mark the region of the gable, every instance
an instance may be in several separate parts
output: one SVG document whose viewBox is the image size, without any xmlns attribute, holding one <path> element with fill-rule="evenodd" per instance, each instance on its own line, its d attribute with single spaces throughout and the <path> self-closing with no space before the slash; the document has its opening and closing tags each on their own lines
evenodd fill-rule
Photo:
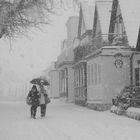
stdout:
<svg viewBox="0 0 140 140">
<path fill-rule="evenodd" d="M 82 4 L 82 8 L 83 18 L 85 25 L 85 29 L 88 30 L 92 30 L 93 26 L 93 22 L 94 12 L 94 3 L 92 2 L 93 3 L 83 2 Z"/>
<path fill-rule="evenodd" d="M 128 40 L 130 46 L 132 46 L 136 47 L 137 42 L 138 34 L 140 23 L 140 0 L 120 0 L 119 3 L 120 3 L 120 7 L 122 14 L 124 22 L 125 27 Z"/>
<path fill-rule="evenodd" d="M 123 19 L 122 13 L 120 8 L 120 4 L 119 4 L 118 0 L 114 0 L 112 6 L 112 10 L 110 23 L 109 32 L 110 36 L 109 34 L 109 39 L 110 43 L 114 43 L 112 44 L 119 42 L 116 40 L 122 40 L 122 44 L 126 45 L 127 43 L 128 45 L 128 40 L 127 38 L 126 31 Z"/>
<path fill-rule="evenodd" d="M 92 3 L 89 4 L 86 0 L 86 2 L 81 2 L 79 16 L 79 20 L 78 33 L 78 37 L 79 37 L 87 31 L 90 30 L 92 30 L 93 26 L 93 22 L 94 10 L 94 4 L 92 0 Z"/>
<path fill-rule="evenodd" d="M 94 38 L 99 38 L 97 37 L 101 35 L 101 27 L 99 19 L 99 13 L 98 15 L 97 5 L 95 5 L 95 9 L 94 18 L 93 33 L 93 38 L 96 37 Z"/>
<path fill-rule="evenodd" d="M 99 25 L 100 23 L 101 33 L 104 40 L 108 40 L 109 26 L 111 14 L 112 5 L 112 1 L 97 1 L 96 3 L 98 16 L 98 20 L 100 21 Z"/>
<path fill-rule="evenodd" d="M 82 17 L 81 26 L 81 35 L 85 33 L 86 31 L 85 23 L 83 18 Z"/>
</svg>

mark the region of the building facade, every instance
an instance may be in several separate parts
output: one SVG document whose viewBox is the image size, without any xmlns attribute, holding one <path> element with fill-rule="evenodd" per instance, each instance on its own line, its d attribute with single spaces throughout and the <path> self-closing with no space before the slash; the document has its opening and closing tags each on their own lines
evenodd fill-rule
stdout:
<svg viewBox="0 0 140 140">
<path fill-rule="evenodd" d="M 56 69 L 52 69 L 52 71 L 51 69 L 49 73 L 50 81 L 50 97 L 53 98 L 59 98 L 60 96 L 58 90 L 59 92 L 59 74 L 57 70 Z"/>
<path fill-rule="evenodd" d="M 123 13 L 121 10 L 121 6 L 118 0 L 109 1 L 105 1 L 97 0 L 92 10 L 94 11 L 93 17 L 93 23 L 90 24 L 94 25 L 89 29 L 91 30 L 86 30 L 85 21 L 83 20 L 87 20 L 89 15 L 83 14 L 84 13 L 88 13 L 86 7 L 81 5 L 79 18 L 78 35 L 77 40 L 75 40 L 74 58 L 75 62 L 74 64 L 75 94 L 75 102 L 79 104 L 86 105 L 91 108 L 99 110 L 105 110 L 111 107 L 112 102 L 112 98 L 118 94 L 125 86 L 134 85 L 138 85 L 139 81 L 139 65 L 138 67 L 139 59 L 139 53 L 136 49 L 132 49 L 131 38 L 127 33 L 126 29 L 125 24 L 126 19 L 123 18 Z M 85 81 L 83 83 L 83 76 Z"/>
<path fill-rule="evenodd" d="M 49 86 L 45 86 L 46 89 L 50 98 L 59 98 L 59 91 L 58 93 L 59 87 L 59 81 L 58 72 L 56 68 L 56 62 L 52 62 L 49 67 L 42 72 L 42 76 L 40 77 L 44 77 L 43 78 L 48 80 L 49 82 Z"/>
<path fill-rule="evenodd" d="M 76 36 L 78 27 L 78 16 L 70 16 L 66 24 L 67 30 L 67 39 L 65 39 L 62 43 L 62 50 L 60 56 L 58 56 L 57 63 L 57 69 L 59 72 L 59 92 L 60 96 L 66 99 L 66 101 L 70 102 L 74 102 L 74 71 L 72 66 L 73 66 L 74 53 L 73 52 L 73 42 Z"/>
<path fill-rule="evenodd" d="M 139 52 L 140 48 L 140 34 L 138 38 L 139 25 L 137 22 L 133 29 L 128 23 L 137 20 L 133 14 L 132 18 L 126 15 L 125 7 L 121 7 L 122 3 L 126 5 L 127 4 L 127 0 L 120 1 L 118 0 L 113 0 L 109 1 L 103 0 L 99 0 L 94 3 L 81 2 L 80 6 L 79 17 L 70 17 L 66 25 L 67 27 L 67 38 L 62 43 L 62 50 L 60 56 L 58 56 L 57 64 L 57 68 L 59 77 L 59 93 L 61 97 L 65 97 L 67 101 L 75 102 L 77 104 L 83 105 L 98 110 L 104 110 L 109 109 L 112 103 L 112 98 L 118 94 L 126 86 L 133 85 L 140 86 L 140 56 Z M 134 28 L 135 33 L 132 35 L 131 33 Z M 132 4 L 132 1 L 128 0 L 128 2 Z"/>
<path fill-rule="evenodd" d="M 98 40 L 95 42 L 93 41 L 93 45 L 99 46 L 98 49 L 93 52 L 93 53 L 86 56 L 87 60 L 87 103 L 88 107 L 98 110 L 104 110 L 109 109 L 112 103 L 112 98 L 118 94 L 119 94 L 122 89 L 126 86 L 135 85 L 139 86 L 139 67 L 138 63 L 140 59 L 140 55 L 138 51 L 137 50 L 132 48 L 133 46 L 129 43 L 132 42 L 131 37 L 127 33 L 124 20 L 126 21 L 123 17 L 123 13 L 121 10 L 121 6 L 118 0 L 113 0 L 112 4 L 110 3 L 106 3 L 105 5 L 97 2 L 95 6 L 94 24 L 93 33 L 93 40 Z M 104 29 L 104 25 L 108 26 L 108 30 Z M 102 10 L 107 12 L 101 12 Z M 110 14 L 109 11 L 113 11 Z"/>
<path fill-rule="evenodd" d="M 80 6 L 79 16 L 79 20 L 77 37 L 74 41 L 74 62 L 73 66 L 74 70 L 74 84 L 75 102 L 77 104 L 84 105 L 85 107 L 87 100 L 87 71 L 86 67 L 87 63 L 85 59 L 83 58 L 93 49 L 92 46 L 92 36 L 93 20 L 90 19 L 93 19 L 94 9 L 94 3 L 90 3 L 90 4 L 86 2 L 82 2 Z"/>
</svg>

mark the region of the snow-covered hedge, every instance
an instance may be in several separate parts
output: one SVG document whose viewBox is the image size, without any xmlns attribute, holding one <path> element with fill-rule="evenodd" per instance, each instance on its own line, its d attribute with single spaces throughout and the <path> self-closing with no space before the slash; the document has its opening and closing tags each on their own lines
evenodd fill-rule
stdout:
<svg viewBox="0 0 140 140">
<path fill-rule="evenodd" d="M 131 118 L 138 120 L 140 120 L 140 94 L 139 95 L 140 91 L 140 87 L 138 86 L 127 86 L 129 87 L 125 87 L 120 93 L 121 94 L 119 94 L 112 99 L 112 102 L 113 106 L 112 106 L 110 111 L 119 115 L 125 115 Z"/>
<path fill-rule="evenodd" d="M 131 118 L 138 120 L 140 120 L 140 108 L 137 108 L 131 107 L 126 110 L 126 115 Z"/>
<path fill-rule="evenodd" d="M 130 118 L 137 119 L 135 120 L 140 120 L 140 108 L 130 107 L 126 110 L 124 110 L 119 107 L 113 105 L 110 110 L 111 112 L 116 114 L 119 115 L 125 115 Z"/>
<path fill-rule="evenodd" d="M 121 115 L 125 114 L 125 110 L 124 110 L 120 107 L 118 107 L 114 105 L 113 105 L 110 110 L 111 112 L 117 114 L 117 115 Z"/>
</svg>

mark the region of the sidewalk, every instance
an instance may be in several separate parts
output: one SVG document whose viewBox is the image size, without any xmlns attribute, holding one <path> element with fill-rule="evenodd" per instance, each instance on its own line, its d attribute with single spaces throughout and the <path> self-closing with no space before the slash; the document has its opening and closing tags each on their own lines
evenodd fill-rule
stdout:
<svg viewBox="0 0 140 140">
<path fill-rule="evenodd" d="M 38 107 L 37 119 L 35 120 L 30 118 L 29 106 L 22 102 L 0 102 L 0 109 L 1 113 L 0 118 L 0 140 L 133 140 L 140 140 L 140 134 L 139 132 L 140 128 L 140 122 L 132 119 L 121 116 L 118 116 L 108 111 L 102 112 L 91 110 L 87 108 L 78 106 L 73 104 L 68 104 L 57 99 L 53 101 L 48 105 L 47 110 L 47 114 L 45 118 L 40 118 L 40 110 Z"/>
</svg>

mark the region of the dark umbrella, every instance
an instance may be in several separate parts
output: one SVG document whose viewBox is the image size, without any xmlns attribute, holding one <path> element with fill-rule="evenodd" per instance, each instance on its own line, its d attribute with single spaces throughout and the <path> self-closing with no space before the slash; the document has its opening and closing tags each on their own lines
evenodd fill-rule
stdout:
<svg viewBox="0 0 140 140">
<path fill-rule="evenodd" d="M 30 82 L 30 83 L 40 85 L 42 83 L 44 83 L 42 84 L 46 86 L 50 84 L 49 83 L 46 79 L 39 78 L 34 78 L 36 79 L 32 79 Z"/>
</svg>

